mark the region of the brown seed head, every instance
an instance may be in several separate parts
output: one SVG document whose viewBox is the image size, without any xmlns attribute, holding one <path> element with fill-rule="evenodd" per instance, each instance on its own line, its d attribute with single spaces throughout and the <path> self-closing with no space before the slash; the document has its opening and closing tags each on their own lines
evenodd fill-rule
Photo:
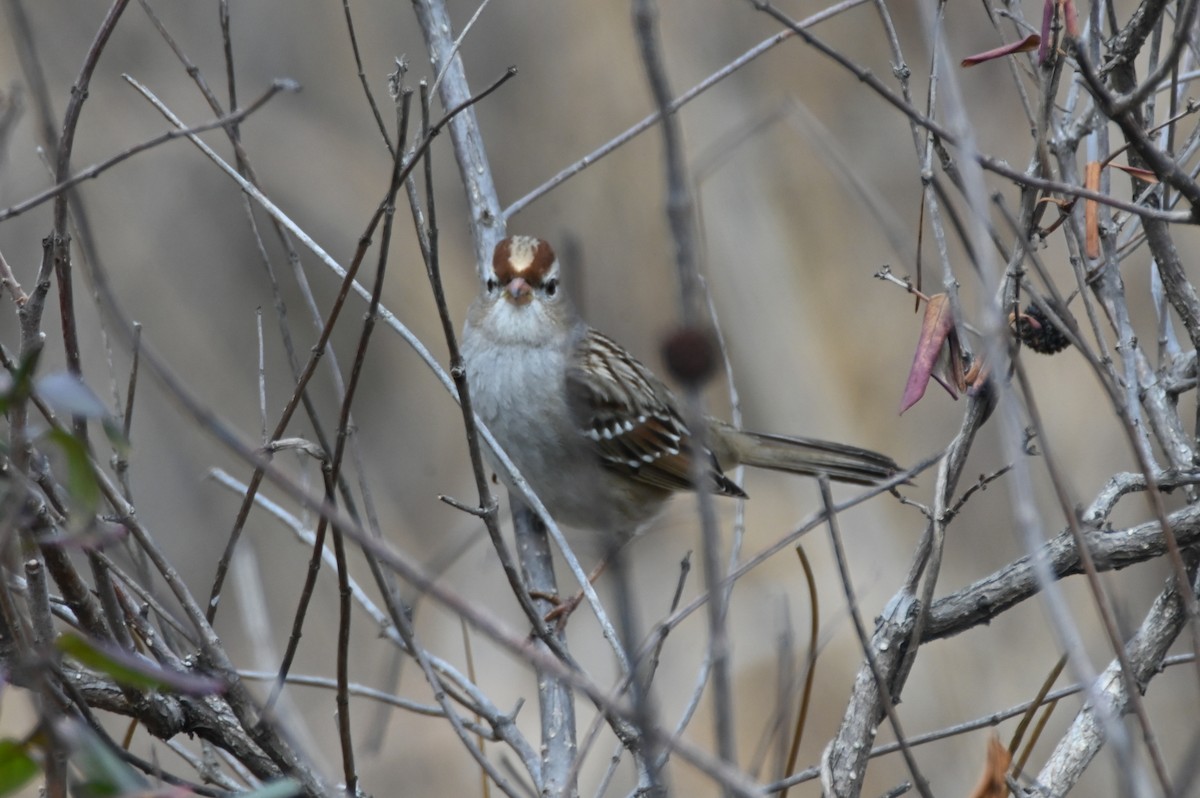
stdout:
<svg viewBox="0 0 1200 798">
<path fill-rule="evenodd" d="M 682 384 L 690 386 L 699 386 L 709 379 L 717 368 L 717 347 L 709 330 L 693 327 L 683 327 L 668 335 L 663 344 L 662 351 L 664 360 L 670 373 Z"/>
</svg>

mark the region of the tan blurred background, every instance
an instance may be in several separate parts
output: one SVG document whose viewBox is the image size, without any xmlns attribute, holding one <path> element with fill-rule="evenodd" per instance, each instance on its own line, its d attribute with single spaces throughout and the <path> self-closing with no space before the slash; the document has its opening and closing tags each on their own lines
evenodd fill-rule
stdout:
<svg viewBox="0 0 1200 798">
<path fill-rule="evenodd" d="M 919 168 L 906 121 L 848 74 L 795 40 L 775 49 L 687 106 L 680 116 L 692 166 L 708 165 L 697 188 L 705 271 L 726 337 L 747 427 L 841 439 L 913 462 L 943 449 L 958 427 L 962 408 L 936 387 L 902 418 L 897 410 L 921 319 L 900 289 L 871 278 L 883 263 L 911 275 L 920 200 Z M 254 309 L 265 310 L 269 426 L 291 391 L 268 286 L 235 185 L 186 142 L 177 141 L 138 156 L 81 188 L 101 256 L 125 309 L 195 394 L 251 441 L 259 436 Z M 232 4 L 238 97 L 248 103 L 280 76 L 300 81 L 302 93 L 277 97 L 242 126 L 246 147 L 270 197 L 343 264 L 387 185 L 389 162 L 359 86 L 340 3 L 260 1 Z M 461 47 L 476 90 L 515 64 L 521 73 L 476 109 L 504 206 L 648 114 L 652 106 L 633 37 L 628 4 L 497 0 Z M 437 381 L 397 336 L 378 329 L 355 411 L 359 442 L 386 535 L 394 546 L 427 563 L 476 537 L 443 580 L 521 630 L 521 617 L 477 523 L 437 501 L 437 495 L 474 496 L 459 414 Z M 675 294 L 658 131 L 649 131 L 518 214 L 508 229 L 575 244 L 585 315 L 657 368 L 658 341 L 675 323 Z M 219 466 L 244 479 L 249 471 L 185 417 L 152 379 L 142 378 L 134 416 L 132 482 L 138 513 L 203 598 L 238 505 L 237 498 L 205 477 Z M 1031 698 L 1059 654 L 1053 633 L 1035 600 L 982 629 L 922 649 L 899 711 L 910 735 L 973 718 Z M 193 84 L 136 3 L 128 9 L 97 69 L 79 128 L 73 163 L 79 169 L 165 130 L 168 125 L 120 77 L 134 75 L 193 125 L 211 118 Z M 740 756 L 748 764 L 777 703 L 776 648 L 786 626 L 802 659 L 809 603 L 795 555 L 785 551 L 739 584 L 731 606 Z M 1053 452 L 1065 463 L 1076 502 L 1086 504 L 1110 473 L 1133 464 L 1081 358 L 1068 353 L 1052 361 L 1027 359 Z M 375 740 L 372 705 L 353 703 L 365 790 L 376 795 L 478 795 L 478 771 L 443 722 L 396 712 Z M 672 86 L 679 94 L 778 29 L 746 2 L 663 0 L 660 19 Z M 799 761 L 811 766 L 836 728 L 860 657 L 824 534 L 813 533 L 805 544 L 818 569 L 823 623 L 816 700 Z M 886 496 L 841 518 L 861 605 L 868 622 L 900 586 L 924 520 Z M 1021 552 L 1003 480 L 975 497 L 950 531 L 940 593 L 998 569 Z M 369 88 L 386 108 L 386 76 L 397 56 L 408 55 L 411 82 L 433 77 L 408 3 L 351 2 Z M 25 2 L 59 119 L 104 4 Z M 983 149 L 1021 167 L 1028 159 L 1029 137 L 1006 64 L 957 73 Z M 690 502 L 679 499 L 655 531 L 630 549 L 645 624 L 664 614 L 684 552 L 699 545 Z M 307 554 L 275 521 L 256 512 L 243 541 L 257 554 L 276 651 L 284 645 Z M 476 289 L 464 200 L 446 136 L 435 144 L 442 264 L 457 325 Z M 445 361 L 445 350 L 406 207 L 398 213 L 384 302 Z M 750 473 L 746 552 L 759 551 L 817 508 L 814 482 Z M 216 3 L 153 3 L 167 27 L 225 100 Z M 673 725 L 691 691 L 705 641 L 702 613 L 669 638 L 655 694 L 665 724 Z M 1161 743 L 1174 763 L 1191 735 L 1197 703 L 1194 680 L 1170 672 L 1154 681 L 1147 697 Z M 985 735 L 978 732 L 919 749 L 916 756 L 939 796 L 965 794 L 981 769 Z M 530 696 L 521 718 L 536 744 L 533 679 L 526 668 L 478 636 L 471 638 L 479 683 L 502 708 Z M 877 14 L 865 4 L 816 29 L 822 38 L 889 81 L 892 70 Z M 27 90 L 26 111 L 0 163 L 0 208 L 47 186 Z M 295 672 L 333 675 L 337 588 L 322 579 Z M 48 205 L 0 225 L 0 249 L 28 288 L 51 220 Z M 293 694 L 310 751 L 337 781 L 333 693 L 298 689 Z M 273 662 L 247 631 L 247 587 L 238 580 L 230 589 L 217 628 L 247 668 Z M 1158 563 L 1105 578 L 1127 621 L 1136 625 L 1167 571 Z M 952 60 L 999 43 L 978 7 L 951 3 L 946 20 Z M 77 294 L 88 381 L 106 398 L 113 378 L 88 288 Z M 427 646 L 452 662 L 465 663 L 459 624 L 429 601 L 418 609 L 418 630 Z M 353 678 L 387 689 L 392 652 L 359 615 Z M 299 350 L 305 354 L 316 336 L 276 240 L 267 236 Z M 895 4 L 915 91 L 922 97 L 929 58 L 915 6 Z M 612 660 L 585 611 L 570 623 L 571 648 L 605 683 Z M 812 113 L 890 220 L 877 217 L 802 119 L 800 105 Z M 1109 658 L 1078 580 L 1065 585 L 1098 668 Z M 1152 340 L 1145 257 L 1133 258 L 1124 273 L 1147 340 Z M 23 83 L 7 17 L 0 18 L 0 89 Z M 968 479 L 1003 464 L 992 421 L 974 449 Z M 348 369 L 364 306 L 355 300 L 335 336 L 336 352 Z M 878 794 L 906 778 L 899 759 L 873 762 L 865 793 Z M 308 252 L 301 255 L 324 312 L 338 283 Z M 668 776 L 680 795 L 714 794 L 688 767 L 676 764 Z M 1104 794 L 1113 774 L 1111 758 L 1101 755 L 1082 794 Z M 584 770 L 583 794 L 590 794 L 612 748 L 605 739 Z M 329 429 L 337 413 L 325 366 L 314 383 Z M 427 685 L 407 662 L 397 692 L 428 701 Z M 980 294 L 970 269 L 956 262 L 969 312 Z M 48 355 L 62 363 L 56 311 L 47 313 Z M 1043 254 L 1064 287 L 1070 273 L 1057 243 Z M 1040 506 L 1047 536 L 1062 526 L 1048 490 Z M 706 702 L 689 735 L 707 746 L 711 725 Z M 113 362 L 123 395 L 130 354 L 114 344 Z M 0 313 L 0 335 L 9 348 L 17 341 L 14 313 Z M 1067 701 L 1044 739 L 1054 741 L 1078 703 Z M 931 473 L 905 494 L 931 502 Z M 456 27 L 474 12 L 474 3 L 451 2 Z M 623 795 L 633 783 L 626 765 L 608 794 Z M 796 18 L 820 10 L 816 3 L 782 4 Z M 927 284 L 940 281 L 927 240 Z M 903 233 L 899 252 L 883 232 L 889 223 Z M 724 390 L 713 390 L 715 412 L 728 413 Z M 229 157 L 223 136 L 208 132 L 204 138 Z M 21 719 L 6 711 L 9 734 L 22 731 Z M 685 595 L 701 590 L 697 567 Z M 303 419 L 290 432 L 312 434 Z M 817 795 L 815 782 L 793 794 Z"/>
</svg>

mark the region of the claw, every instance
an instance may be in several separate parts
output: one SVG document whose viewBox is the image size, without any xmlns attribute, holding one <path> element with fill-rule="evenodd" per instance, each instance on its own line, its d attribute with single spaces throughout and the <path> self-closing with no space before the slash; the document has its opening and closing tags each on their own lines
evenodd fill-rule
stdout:
<svg viewBox="0 0 1200 798">
<path fill-rule="evenodd" d="M 570 616 L 578 607 L 584 598 L 584 593 L 581 591 L 571 598 L 566 600 L 558 599 L 557 606 L 550 610 L 543 618 L 547 624 L 554 623 L 556 632 L 561 634 L 565 629 L 566 623 Z"/>
<path fill-rule="evenodd" d="M 531 590 L 529 594 L 532 598 L 542 600 L 555 605 L 544 617 L 544 621 L 548 624 L 554 623 L 556 633 L 563 633 L 568 618 L 577 609 L 584 597 L 582 590 L 569 599 L 564 600 L 556 593 L 551 593 L 544 591 Z M 599 562 L 588 577 L 588 582 L 593 585 L 607 567 L 607 559 Z"/>
</svg>

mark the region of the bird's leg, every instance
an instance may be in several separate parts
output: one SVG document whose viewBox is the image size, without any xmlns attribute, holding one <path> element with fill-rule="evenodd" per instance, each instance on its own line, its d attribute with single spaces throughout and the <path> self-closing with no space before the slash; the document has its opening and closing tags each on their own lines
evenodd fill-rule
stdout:
<svg viewBox="0 0 1200 798">
<path fill-rule="evenodd" d="M 584 598 L 584 594 L 582 590 L 570 598 L 565 600 L 557 595 L 549 595 L 533 591 L 529 594 L 535 598 L 546 600 L 557 605 L 544 616 L 546 623 L 555 623 L 557 631 L 561 631 L 565 626 L 567 619 L 578 607 Z M 588 584 L 594 584 L 608 566 L 609 561 L 606 556 L 594 568 L 588 576 Z"/>
</svg>

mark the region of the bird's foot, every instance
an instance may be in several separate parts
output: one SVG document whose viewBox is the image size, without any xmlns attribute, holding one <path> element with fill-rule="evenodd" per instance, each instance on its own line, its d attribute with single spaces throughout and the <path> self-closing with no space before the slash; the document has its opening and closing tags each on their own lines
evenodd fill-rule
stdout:
<svg viewBox="0 0 1200 798">
<path fill-rule="evenodd" d="M 553 624 L 556 632 L 561 633 L 565 628 L 566 623 L 571 614 L 576 610 L 583 599 L 585 594 L 581 591 L 568 599 L 564 599 L 556 593 L 535 590 L 528 593 L 532 598 L 548 602 L 554 605 L 544 616 L 544 621 L 548 624 Z"/>
</svg>

